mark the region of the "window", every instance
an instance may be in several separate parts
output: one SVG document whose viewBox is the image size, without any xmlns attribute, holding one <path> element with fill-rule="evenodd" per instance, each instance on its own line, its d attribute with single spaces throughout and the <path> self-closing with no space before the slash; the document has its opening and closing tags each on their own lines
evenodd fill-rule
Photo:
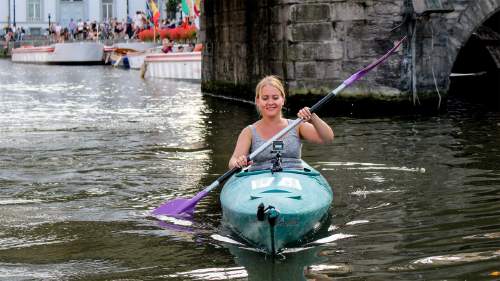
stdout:
<svg viewBox="0 0 500 281">
<path fill-rule="evenodd" d="M 42 29 L 39 27 L 30 27 L 29 30 L 29 34 L 32 35 L 42 35 Z"/>
<path fill-rule="evenodd" d="M 28 12 L 28 21 L 41 21 L 41 0 L 28 0 L 27 4 Z"/>
<path fill-rule="evenodd" d="M 102 0 L 102 20 L 108 20 L 113 18 L 113 0 Z"/>
</svg>

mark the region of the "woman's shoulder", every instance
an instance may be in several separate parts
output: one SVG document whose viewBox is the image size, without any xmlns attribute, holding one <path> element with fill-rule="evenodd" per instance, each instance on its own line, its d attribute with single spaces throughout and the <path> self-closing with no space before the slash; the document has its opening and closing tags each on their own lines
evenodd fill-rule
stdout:
<svg viewBox="0 0 500 281">
<path fill-rule="evenodd" d="M 252 131 L 250 127 L 251 126 L 245 126 L 241 131 L 238 137 L 238 142 L 240 142 L 242 140 L 246 140 L 251 142 L 252 138 Z"/>
<path fill-rule="evenodd" d="M 253 123 L 246 126 L 242 129 L 241 134 L 242 134 L 251 138 L 253 137 L 253 132 L 257 131 L 256 130 L 256 123 Z"/>
<path fill-rule="evenodd" d="M 246 126 L 242 129 L 241 133 L 244 134 L 249 134 L 251 135 L 253 128 L 252 129 L 253 125 L 254 124 L 251 124 Z"/>
</svg>

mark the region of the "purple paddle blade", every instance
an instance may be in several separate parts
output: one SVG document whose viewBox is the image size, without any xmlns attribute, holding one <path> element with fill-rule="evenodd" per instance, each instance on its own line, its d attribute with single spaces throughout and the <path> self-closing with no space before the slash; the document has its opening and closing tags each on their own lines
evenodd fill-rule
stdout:
<svg viewBox="0 0 500 281">
<path fill-rule="evenodd" d="M 397 50 L 402 43 L 406 40 L 407 36 L 405 36 L 397 42 L 396 43 L 386 54 L 359 71 L 352 75 L 342 83 L 346 85 L 346 87 L 350 85 L 356 81 L 377 66 L 386 60 L 391 54 Z"/>
<path fill-rule="evenodd" d="M 200 200 L 208 194 L 208 190 L 203 190 L 197 194 L 197 195 L 190 199 L 185 199 L 181 198 L 170 201 L 163 204 L 154 210 L 153 210 L 152 214 L 157 216 L 159 215 L 163 215 L 177 217 L 189 217 L 193 215 L 195 206 Z"/>
<path fill-rule="evenodd" d="M 192 202 L 192 199 L 179 198 L 165 203 L 161 205 L 157 208 L 153 210 L 152 214 L 157 216 L 159 215 L 172 216 L 176 217 L 181 216 L 192 216 L 196 202 Z"/>
</svg>

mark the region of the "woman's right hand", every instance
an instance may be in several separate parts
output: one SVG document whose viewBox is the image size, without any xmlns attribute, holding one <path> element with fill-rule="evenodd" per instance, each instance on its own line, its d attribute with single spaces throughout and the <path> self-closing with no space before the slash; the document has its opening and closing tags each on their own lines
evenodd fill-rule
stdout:
<svg viewBox="0 0 500 281">
<path fill-rule="evenodd" d="M 249 165 L 250 164 L 247 160 L 247 156 L 245 155 L 241 155 L 236 157 L 235 156 L 233 163 L 234 163 L 234 167 L 243 168 Z"/>
<path fill-rule="evenodd" d="M 228 164 L 228 168 L 232 170 L 236 167 L 238 168 L 242 168 L 253 163 L 247 163 L 247 158 L 250 151 L 252 139 L 252 135 L 251 130 L 249 126 L 246 126 L 241 132 L 239 136 L 233 153 L 230 159 Z"/>
</svg>

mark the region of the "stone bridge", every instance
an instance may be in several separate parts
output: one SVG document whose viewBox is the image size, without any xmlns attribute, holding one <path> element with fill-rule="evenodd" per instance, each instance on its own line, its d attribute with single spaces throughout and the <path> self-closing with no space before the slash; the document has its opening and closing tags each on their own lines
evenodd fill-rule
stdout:
<svg viewBox="0 0 500 281">
<path fill-rule="evenodd" d="M 402 108 L 437 108 L 443 104 L 452 88 L 463 89 L 460 84 L 469 85 L 475 81 L 489 87 L 484 90 L 491 95 L 499 91 L 500 71 L 500 0 L 309 0 L 305 1 L 289 0 L 212 0 L 204 2 L 200 36 L 206 47 L 203 52 L 202 89 L 207 93 L 234 98 L 253 100 L 255 83 L 265 75 L 276 74 L 284 79 L 289 95 L 289 106 L 302 104 L 303 99 L 317 99 L 319 95 L 325 95 L 356 71 L 379 57 L 392 47 L 393 43 L 404 36 L 408 37 L 402 48 L 387 61 L 343 92 L 334 102 L 351 106 L 373 106 L 374 101 L 381 105 Z"/>
</svg>

